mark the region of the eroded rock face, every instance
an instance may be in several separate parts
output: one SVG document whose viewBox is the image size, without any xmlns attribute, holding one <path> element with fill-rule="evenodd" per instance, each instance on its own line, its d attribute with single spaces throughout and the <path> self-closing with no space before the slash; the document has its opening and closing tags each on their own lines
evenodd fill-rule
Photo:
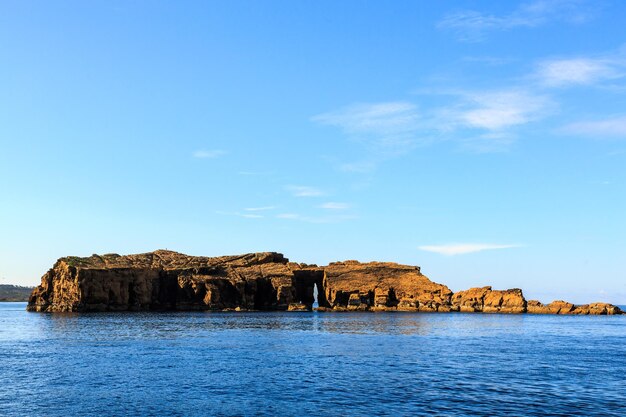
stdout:
<svg viewBox="0 0 626 417">
<path fill-rule="evenodd" d="M 380 262 L 362 263 L 356 261 L 335 262 L 323 268 L 324 276 L 323 285 L 328 306 L 338 310 L 376 310 L 437 311 L 441 310 L 449 311 L 452 292 L 448 287 L 433 282 L 421 273 L 419 267 Z"/>
<path fill-rule="evenodd" d="M 544 305 L 537 301 L 526 301 L 520 289 L 494 290 L 490 287 L 475 288 L 454 293 L 444 285 L 433 282 L 421 273 L 420 267 L 378 262 L 362 263 L 355 261 L 336 262 L 326 266 L 307 265 L 290 262 L 282 254 L 270 252 L 218 257 L 194 257 L 170 251 L 160 250 L 145 254 L 121 256 L 116 254 L 96 255 L 87 258 L 69 257 L 59 259 L 43 277 L 41 284 L 31 294 L 27 310 L 40 312 L 172 310 L 275 310 L 306 311 L 312 309 L 316 293 L 320 311 L 391 311 L 517 313 L 558 314 L 621 314 L 620 309 L 610 304 L 600 303 L 578 306 L 560 300 Z"/>
<path fill-rule="evenodd" d="M 473 288 L 455 293 L 452 298 L 452 304 L 462 312 L 510 313 L 525 313 L 527 304 L 520 289 L 498 290 L 492 290 L 491 286 L 479 288 Z"/>
<path fill-rule="evenodd" d="M 261 253 L 213 258 L 188 256 L 175 252 L 163 250 L 145 254 L 122 256 L 114 254 L 84 258 L 68 257 L 59 259 L 51 270 L 43 276 L 41 285 L 34 290 L 29 300 L 28 311 L 112 311 L 177 309 L 181 310 L 254 309 L 286 310 L 289 304 L 295 302 L 295 291 L 293 283 L 293 273 L 286 258 L 276 253 Z"/>
<path fill-rule="evenodd" d="M 545 305 L 540 302 L 535 300 L 528 301 L 528 312 L 536 314 L 572 314 L 575 309 L 575 305 L 571 303 L 565 301 L 559 300 L 554 301 L 549 304 Z"/>
<path fill-rule="evenodd" d="M 557 300 L 545 305 L 538 301 L 534 300 L 530 300 L 528 303 L 528 313 L 541 314 L 556 314 L 593 315 L 618 315 L 623 313 L 618 307 L 611 304 L 603 303 L 593 303 L 584 305 L 576 306 L 574 304 L 561 300 Z"/>
<path fill-rule="evenodd" d="M 613 315 L 624 314 L 618 307 L 611 304 L 605 303 L 592 303 L 590 304 L 576 307 L 572 313 L 573 314 L 588 315 L 586 314 L 597 315 Z"/>
</svg>

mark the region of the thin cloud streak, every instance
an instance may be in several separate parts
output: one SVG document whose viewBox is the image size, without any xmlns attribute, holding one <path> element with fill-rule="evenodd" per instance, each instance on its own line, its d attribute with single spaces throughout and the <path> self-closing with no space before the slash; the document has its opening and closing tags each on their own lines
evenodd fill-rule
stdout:
<svg viewBox="0 0 626 417">
<path fill-rule="evenodd" d="M 295 213 L 282 213 L 275 216 L 278 219 L 290 220 L 318 224 L 337 223 L 358 218 L 353 215 L 339 215 L 317 216 L 308 216 L 302 215 Z"/>
<path fill-rule="evenodd" d="M 466 109 L 462 110 L 455 115 L 457 119 L 468 127 L 482 129 L 489 131 L 500 131 L 507 128 L 527 123 L 541 118 L 545 113 L 550 101 L 547 97 L 517 90 L 502 90 L 494 91 L 479 92 L 466 94 Z"/>
<path fill-rule="evenodd" d="M 312 120 L 339 127 L 346 134 L 361 133 L 363 141 L 370 145 L 371 155 L 370 160 L 339 164 L 338 169 L 345 172 L 367 173 L 374 171 L 377 165 L 386 159 L 402 155 L 415 148 L 418 144 L 427 145 L 445 140 L 453 139 L 460 130 L 474 130 L 460 140 L 462 148 L 471 149 L 473 145 L 480 152 L 493 152 L 507 149 L 517 138 L 509 130 L 539 120 L 548 115 L 555 106 L 551 99 L 546 95 L 533 93 L 521 88 L 509 88 L 500 90 L 439 92 L 433 94 L 447 97 L 449 102 L 417 115 L 417 105 L 406 102 L 397 102 L 369 104 L 366 111 L 361 105 L 349 106 L 341 110 L 314 117 Z"/>
<path fill-rule="evenodd" d="M 293 213 L 282 213 L 277 215 L 276 214 L 276 218 L 283 219 L 297 219 L 301 218 L 301 216 L 297 214 Z"/>
<path fill-rule="evenodd" d="M 264 216 L 259 214 L 249 213 L 232 212 L 216 211 L 215 213 L 217 214 L 231 216 L 235 216 L 244 218 L 255 219 L 264 218 Z"/>
<path fill-rule="evenodd" d="M 266 206 L 262 207 L 256 207 L 244 208 L 245 211 L 252 211 L 250 212 L 263 211 L 272 210 L 276 208 L 276 206 Z"/>
<path fill-rule="evenodd" d="M 488 14 L 473 10 L 464 10 L 448 14 L 436 25 L 438 29 L 447 30 L 453 33 L 459 41 L 476 42 L 484 40 L 488 32 L 510 30 L 516 28 L 533 28 L 553 22 L 562 21 L 570 23 L 582 23 L 589 20 L 593 14 L 590 8 L 585 6 L 586 2 L 579 0 L 538 0 L 533 2 L 523 4 L 509 14 L 501 15 Z"/>
<path fill-rule="evenodd" d="M 379 156 L 386 157 L 404 154 L 414 148 L 416 143 L 416 133 L 420 128 L 420 117 L 415 104 L 405 101 L 396 101 L 392 102 L 368 103 L 358 103 L 333 111 L 314 116 L 310 119 L 318 124 L 336 127 L 340 129 L 351 138 L 362 143 L 372 152 Z"/>
<path fill-rule="evenodd" d="M 241 217 L 248 218 L 263 218 L 264 216 L 256 214 L 237 214 Z"/>
<path fill-rule="evenodd" d="M 346 203 L 334 202 L 328 202 L 319 206 L 319 208 L 321 208 L 331 210 L 345 210 L 350 208 L 350 205 Z"/>
<path fill-rule="evenodd" d="M 626 76 L 625 65 L 626 63 L 622 60 L 610 58 L 594 58 L 578 57 L 580 58 L 558 59 L 543 61 L 538 64 L 534 77 L 541 83 L 549 87 L 561 87 L 573 85 L 591 85 L 603 81 L 619 79 Z"/>
<path fill-rule="evenodd" d="M 320 114 L 312 117 L 313 121 L 323 124 L 338 127 L 351 134 L 357 133 L 375 133 L 383 135 L 394 134 L 402 132 L 411 131 L 415 128 L 415 124 L 419 117 L 414 104 L 407 102 L 397 101 L 399 102 L 368 103 L 366 104 L 355 104 L 344 108 L 334 112 Z"/>
<path fill-rule="evenodd" d="M 358 162 L 344 163 L 340 164 L 338 168 L 339 170 L 344 172 L 359 173 L 368 173 L 376 170 L 376 163 L 369 161 L 361 161 L 363 162 Z"/>
<path fill-rule="evenodd" d="M 559 131 L 566 134 L 599 138 L 622 138 L 626 139 L 626 115 L 598 120 L 582 121 L 569 124 L 562 127 Z"/>
<path fill-rule="evenodd" d="M 324 192 L 314 187 L 306 186 L 285 186 L 286 190 L 290 192 L 293 196 L 298 197 L 319 197 L 325 195 Z"/>
<path fill-rule="evenodd" d="M 460 243 L 459 244 L 431 245 L 419 246 L 418 249 L 424 251 L 436 253 L 448 256 L 451 256 L 465 254 L 480 252 L 488 250 L 515 248 L 520 247 L 520 245 L 512 244 L 489 244 L 467 243 Z"/>
</svg>

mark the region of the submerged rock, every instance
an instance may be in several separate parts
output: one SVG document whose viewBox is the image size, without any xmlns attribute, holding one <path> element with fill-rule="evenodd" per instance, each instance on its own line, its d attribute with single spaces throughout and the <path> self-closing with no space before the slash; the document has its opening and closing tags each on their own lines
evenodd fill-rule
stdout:
<svg viewBox="0 0 626 417">
<path fill-rule="evenodd" d="M 27 310 L 41 312 L 131 311 L 156 310 L 206 310 L 229 311 L 271 310 L 312 311 L 317 291 L 318 311 L 384 311 L 522 313 L 555 314 L 621 314 L 620 309 L 610 304 L 600 303 L 578 306 L 559 300 L 545 306 L 537 301 L 526 301 L 520 289 L 494 290 L 490 287 L 474 288 L 454 293 L 446 286 L 432 281 L 422 274 L 419 267 L 379 262 L 362 263 L 355 261 L 337 262 L 322 266 L 293 263 L 281 254 L 273 252 L 254 253 L 237 256 L 209 257 L 198 257 L 165 250 L 160 250 L 150 253 L 121 256 L 116 254 L 96 255 L 87 258 L 67 257 L 59 259 L 42 278 L 41 285 L 33 289 Z"/>
<path fill-rule="evenodd" d="M 311 307 L 309 305 L 302 303 L 290 303 L 287 310 L 290 311 L 311 311 Z"/>
</svg>

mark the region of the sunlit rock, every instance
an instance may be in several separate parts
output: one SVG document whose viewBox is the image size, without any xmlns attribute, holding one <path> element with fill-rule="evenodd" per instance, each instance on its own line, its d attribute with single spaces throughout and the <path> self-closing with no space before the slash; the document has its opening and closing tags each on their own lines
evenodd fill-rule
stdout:
<svg viewBox="0 0 626 417">
<path fill-rule="evenodd" d="M 446 286 L 432 281 L 422 274 L 419 267 L 385 262 L 362 263 L 357 261 L 334 262 L 326 266 L 309 265 L 291 262 L 281 254 L 273 252 L 255 253 L 236 256 L 198 257 L 165 250 L 150 253 L 121 256 L 116 254 L 94 255 L 85 258 L 67 257 L 59 259 L 42 278 L 41 285 L 33 290 L 27 307 L 29 311 L 46 312 L 181 310 L 248 311 L 255 310 L 292 311 L 311 311 L 317 301 L 316 311 L 367 311 L 460 312 L 604 315 L 622 314 L 621 310 L 612 304 L 596 303 L 579 306 L 563 301 L 555 301 L 547 305 L 533 300 L 527 302 L 520 289 L 494 290 L 490 287 L 474 288 L 454 293 Z"/>
</svg>

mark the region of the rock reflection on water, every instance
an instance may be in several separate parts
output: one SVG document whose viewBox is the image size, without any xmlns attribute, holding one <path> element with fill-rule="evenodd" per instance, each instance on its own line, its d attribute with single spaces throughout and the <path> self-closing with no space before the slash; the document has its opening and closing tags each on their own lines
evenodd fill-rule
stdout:
<svg viewBox="0 0 626 417">
<path fill-rule="evenodd" d="M 385 415 L 626 415 L 623 379 L 626 372 L 626 317 L 592 317 L 511 315 L 401 313 L 269 313 L 175 312 L 171 313 L 47 314 L 25 313 L 23 304 L 0 305 L 0 416 L 132 415 L 237 416 L 381 414 Z"/>
<path fill-rule="evenodd" d="M 510 332 L 523 330 L 525 316 L 515 316 L 468 314 L 455 314 L 384 312 L 374 313 L 360 312 L 325 313 L 311 312 L 184 312 L 149 313 L 55 313 L 36 315 L 29 315 L 41 330 L 41 326 L 54 334 L 72 336 L 76 341 L 85 336 L 91 340 L 101 337 L 110 337 L 112 331 L 116 339 L 139 339 L 152 338 L 167 339 L 182 337 L 201 338 L 217 332 L 249 330 L 352 334 L 373 334 L 380 333 L 398 335 L 429 335 L 446 334 L 450 337 L 458 337 L 469 334 L 478 335 L 506 329 Z M 108 330 L 93 333 L 91 329 Z"/>
</svg>

